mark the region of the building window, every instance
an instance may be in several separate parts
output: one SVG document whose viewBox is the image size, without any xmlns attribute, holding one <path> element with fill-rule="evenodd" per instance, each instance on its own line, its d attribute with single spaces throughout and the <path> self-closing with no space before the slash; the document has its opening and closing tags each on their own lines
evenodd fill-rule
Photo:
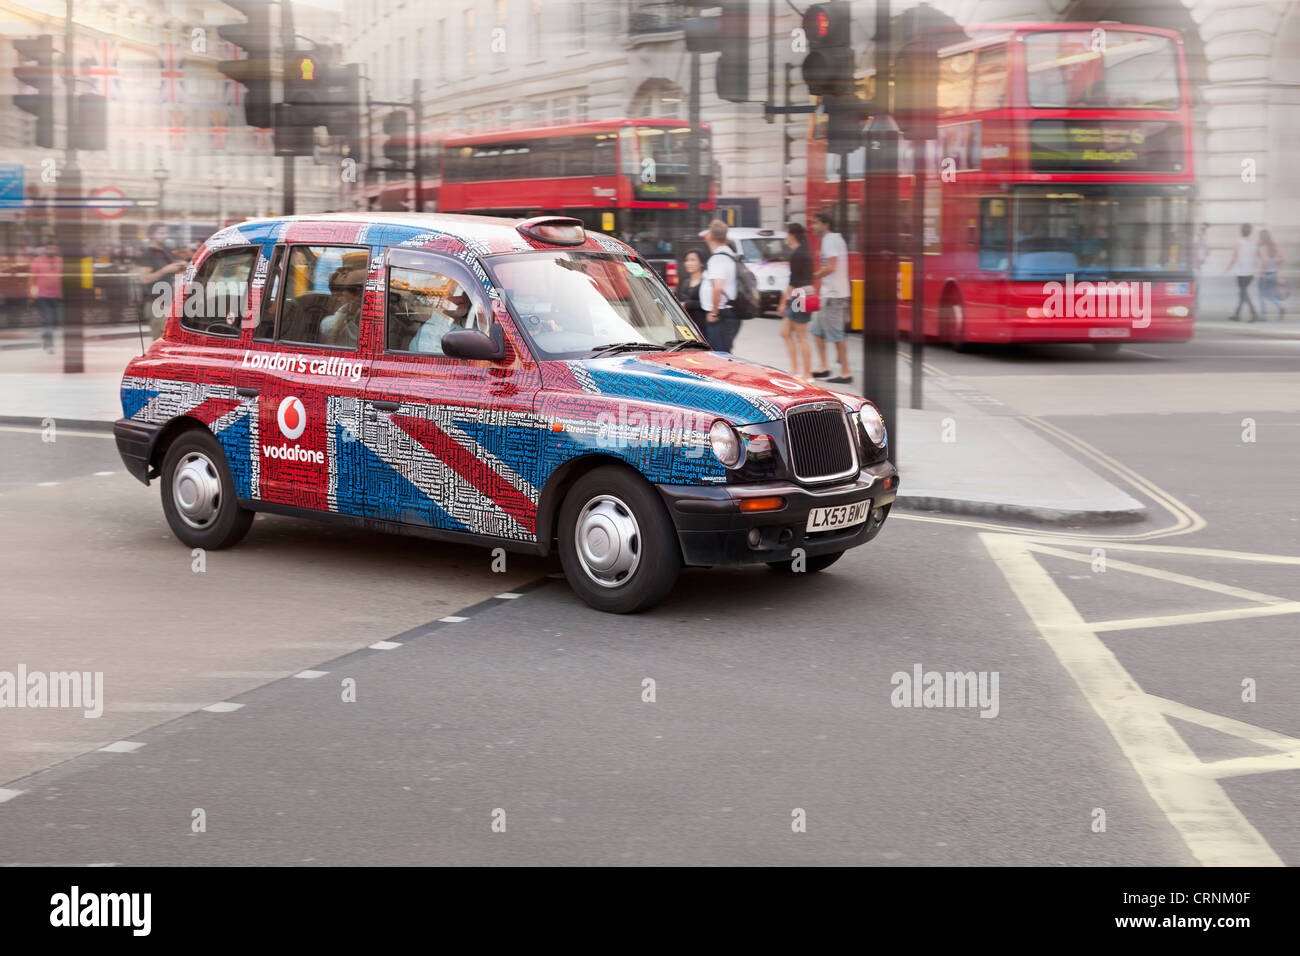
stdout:
<svg viewBox="0 0 1300 956">
<path fill-rule="evenodd" d="M 576 104 L 575 117 L 578 121 L 583 122 L 587 121 L 589 117 L 588 96 L 585 94 L 578 94 Z"/>
</svg>

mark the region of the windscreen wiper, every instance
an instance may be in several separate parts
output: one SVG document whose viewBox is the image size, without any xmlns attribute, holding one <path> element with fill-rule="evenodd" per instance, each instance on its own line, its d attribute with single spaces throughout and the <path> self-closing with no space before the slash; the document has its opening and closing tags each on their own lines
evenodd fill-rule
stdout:
<svg viewBox="0 0 1300 956">
<path fill-rule="evenodd" d="M 588 351 L 593 355 L 623 351 L 643 350 L 658 351 L 663 347 L 661 346 L 645 342 L 619 342 L 617 343 L 609 343 L 597 346 Z"/>
<path fill-rule="evenodd" d="M 707 350 L 713 350 L 710 345 L 697 339 L 677 339 L 665 344 L 667 351 L 671 352 L 682 350 L 688 347 L 692 347 Z"/>
</svg>

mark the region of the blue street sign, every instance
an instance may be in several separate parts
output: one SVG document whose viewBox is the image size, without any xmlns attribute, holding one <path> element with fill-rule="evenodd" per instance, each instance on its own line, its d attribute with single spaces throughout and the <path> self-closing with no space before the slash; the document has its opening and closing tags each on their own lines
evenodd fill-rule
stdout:
<svg viewBox="0 0 1300 956">
<path fill-rule="evenodd" d="M 22 208 L 24 204 L 24 165 L 18 164 L 0 163 L 0 209 L 11 208 Z"/>
</svg>

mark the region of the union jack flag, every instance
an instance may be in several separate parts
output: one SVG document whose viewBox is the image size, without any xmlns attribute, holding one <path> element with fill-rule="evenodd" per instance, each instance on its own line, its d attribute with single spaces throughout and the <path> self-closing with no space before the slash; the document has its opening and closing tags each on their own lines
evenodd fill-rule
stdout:
<svg viewBox="0 0 1300 956">
<path fill-rule="evenodd" d="M 225 105 L 235 107 L 244 105 L 245 86 L 241 83 L 228 77 L 224 77 L 221 84 L 222 94 L 222 101 Z M 222 40 L 220 46 L 222 60 L 247 59 L 247 51 L 233 44 Z"/>
<path fill-rule="evenodd" d="M 166 130 L 169 135 L 169 149 L 174 150 L 182 150 L 185 145 L 185 138 L 188 131 L 185 124 L 185 114 L 183 110 L 173 109 L 168 113 L 170 126 Z"/>
<path fill-rule="evenodd" d="M 92 56 L 82 61 L 81 77 L 89 81 L 93 92 L 113 100 L 123 99 L 122 75 L 119 68 L 117 44 L 107 41 L 92 43 Z"/>
<path fill-rule="evenodd" d="M 213 150 L 224 150 L 226 143 L 226 137 L 229 132 L 226 109 L 212 110 L 210 114 L 210 124 L 211 145 Z"/>
<path fill-rule="evenodd" d="M 159 48 L 158 55 L 159 64 L 158 91 L 162 102 L 173 103 L 182 103 L 185 98 L 184 80 L 185 76 L 185 59 L 180 47 L 174 44 L 165 44 Z"/>
</svg>

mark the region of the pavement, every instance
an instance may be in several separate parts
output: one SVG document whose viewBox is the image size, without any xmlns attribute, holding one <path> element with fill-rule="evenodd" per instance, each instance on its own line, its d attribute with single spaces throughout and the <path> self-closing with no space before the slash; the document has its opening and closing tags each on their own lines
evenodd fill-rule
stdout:
<svg viewBox="0 0 1300 956">
<path fill-rule="evenodd" d="M 899 508 L 1006 519 L 1034 524 L 1084 526 L 1142 521 L 1148 512 L 1145 503 L 1127 492 L 1127 482 L 1076 445 L 1063 443 L 1033 420 L 960 376 L 947 375 L 930 366 L 924 380 L 923 409 L 900 408 L 898 434 L 891 438 L 902 476 Z M 85 372 L 64 374 L 61 339 L 52 354 L 34 347 L 16 347 L 22 336 L 9 336 L 0 352 L 0 424 L 44 423 L 48 418 L 69 427 L 101 426 L 120 417 L 118 390 L 122 368 L 140 349 L 133 325 L 98 327 L 84 345 Z M 734 348 L 738 356 L 785 370 L 788 360 L 778 320 L 763 318 L 746 322 Z M 862 383 L 862 339 L 850 336 L 850 359 L 855 381 L 849 390 L 873 398 L 871 389 Z M 909 393 L 911 369 L 905 355 L 899 366 L 898 394 L 904 403 Z M 1221 322 L 1235 331 L 1251 335 L 1252 326 Z M 1258 326 L 1276 333 L 1278 322 Z M 26 336 L 38 345 L 38 329 Z"/>
</svg>

